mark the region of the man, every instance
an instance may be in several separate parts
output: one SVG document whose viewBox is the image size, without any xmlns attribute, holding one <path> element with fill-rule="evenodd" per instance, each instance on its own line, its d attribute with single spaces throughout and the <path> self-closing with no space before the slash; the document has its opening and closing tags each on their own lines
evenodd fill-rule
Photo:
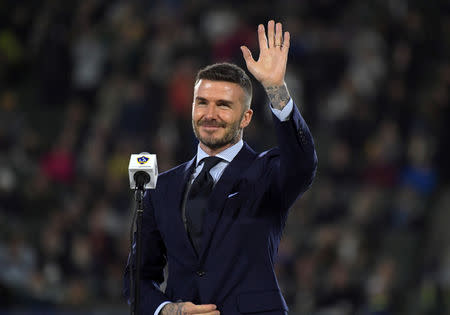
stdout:
<svg viewBox="0 0 450 315">
<path fill-rule="evenodd" d="M 199 141 L 197 155 L 190 161 L 159 175 L 157 189 L 146 194 L 142 237 L 143 247 L 141 289 L 141 314 L 148 314 L 258 314 L 275 315 L 287 313 L 287 307 L 278 285 L 273 267 L 279 243 L 289 210 L 294 201 L 311 185 L 318 164 L 312 137 L 305 122 L 290 97 L 284 80 L 290 39 L 288 31 L 283 34 L 281 22 L 268 21 L 267 38 L 263 24 L 258 27 L 260 54 L 258 61 L 254 60 L 248 48 L 242 45 L 241 49 L 248 69 L 264 87 L 271 102 L 278 142 L 278 147 L 260 154 L 255 153 L 242 139 L 243 129 L 250 123 L 253 113 L 250 108 L 252 88 L 250 80 L 243 70 L 232 64 L 216 64 L 205 68 L 198 73 L 194 91 L 192 123 L 195 134 Z M 125 274 L 125 295 L 129 296 L 129 267 L 134 265 L 134 252 L 129 259 Z M 159 291 L 159 284 L 164 281 L 163 270 L 167 261 L 169 273 L 165 293 Z"/>
</svg>

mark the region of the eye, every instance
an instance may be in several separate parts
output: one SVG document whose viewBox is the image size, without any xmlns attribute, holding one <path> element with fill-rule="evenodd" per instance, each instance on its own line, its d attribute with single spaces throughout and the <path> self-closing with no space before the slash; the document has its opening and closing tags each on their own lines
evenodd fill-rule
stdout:
<svg viewBox="0 0 450 315">
<path fill-rule="evenodd" d="M 232 106 L 228 103 L 224 102 L 219 102 L 217 105 L 220 107 L 229 108 Z"/>
</svg>

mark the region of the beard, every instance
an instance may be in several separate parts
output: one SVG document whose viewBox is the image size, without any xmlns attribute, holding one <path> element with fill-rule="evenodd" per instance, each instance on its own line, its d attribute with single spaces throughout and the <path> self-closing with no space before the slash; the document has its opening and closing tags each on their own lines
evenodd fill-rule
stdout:
<svg viewBox="0 0 450 315">
<path fill-rule="evenodd" d="M 238 142 L 240 138 L 241 134 L 242 128 L 240 128 L 240 123 L 242 119 L 243 114 L 241 118 L 232 124 L 229 124 L 215 120 L 202 119 L 196 122 L 192 121 L 193 130 L 197 139 L 203 144 L 212 150 L 216 150 L 229 144 L 233 144 Z M 199 130 L 200 126 L 212 126 L 221 128 L 225 128 L 225 134 L 221 137 L 215 137 L 214 134 L 207 134 L 206 136 L 202 136 Z"/>
</svg>

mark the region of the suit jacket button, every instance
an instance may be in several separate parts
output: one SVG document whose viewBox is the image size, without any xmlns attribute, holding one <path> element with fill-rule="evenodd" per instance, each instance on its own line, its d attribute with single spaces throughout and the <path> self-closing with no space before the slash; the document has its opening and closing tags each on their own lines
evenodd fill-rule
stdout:
<svg viewBox="0 0 450 315">
<path fill-rule="evenodd" d="M 203 271 L 198 271 L 196 272 L 199 277 L 203 277 L 206 273 Z"/>
</svg>

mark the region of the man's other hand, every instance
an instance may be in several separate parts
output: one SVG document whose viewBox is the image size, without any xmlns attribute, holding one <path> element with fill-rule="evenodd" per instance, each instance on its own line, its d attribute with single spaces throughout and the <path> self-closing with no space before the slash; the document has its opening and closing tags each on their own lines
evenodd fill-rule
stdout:
<svg viewBox="0 0 450 315">
<path fill-rule="evenodd" d="M 179 303 L 171 303 L 167 304 L 163 307 L 161 311 L 161 315 L 193 315 L 197 314 L 210 315 L 218 315 L 221 313 L 216 309 L 216 305 L 210 304 L 196 305 L 190 302 L 183 302 Z"/>
</svg>

